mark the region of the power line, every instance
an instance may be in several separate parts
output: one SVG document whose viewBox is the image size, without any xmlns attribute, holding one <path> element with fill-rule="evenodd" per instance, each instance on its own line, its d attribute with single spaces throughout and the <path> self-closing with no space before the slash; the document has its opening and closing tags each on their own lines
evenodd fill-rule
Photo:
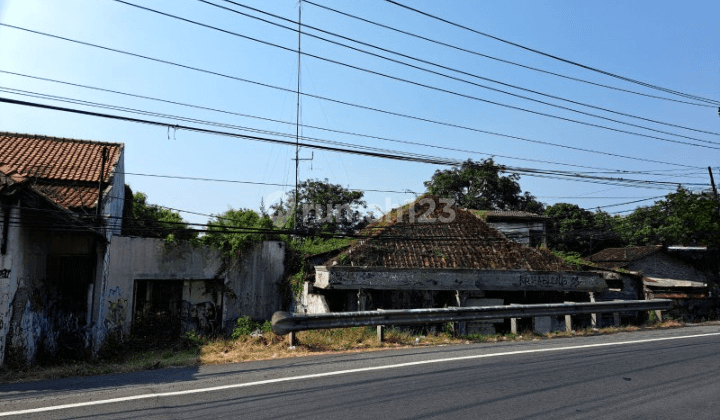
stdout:
<svg viewBox="0 0 720 420">
<path fill-rule="evenodd" d="M 691 168 L 696 167 L 644 158 L 631 157 L 613 153 L 599 151 L 554 143 L 505 134 L 430 119 L 367 106 L 307 93 L 300 93 L 304 96 L 366 110 L 395 116 L 469 131 L 538 144 L 549 145 L 566 149 L 617 157 L 639 161 Z M 270 88 L 290 93 L 295 93 L 293 90 L 212 71 L 164 60 L 99 45 L 41 32 L 4 23 L 0 23 L 3 26 L 36 34 L 80 44 L 148 60 L 217 76 Z"/>
<path fill-rule="evenodd" d="M 586 65 L 551 54 L 532 48 L 486 33 L 468 27 L 437 16 L 411 7 L 392 0 L 384 0 L 387 2 L 402 8 L 468 31 L 528 51 L 559 61 L 594 72 L 648 88 L 661 91 L 701 102 L 705 102 L 714 106 L 720 105 L 720 101 L 686 93 L 644 82 Z"/>
<path fill-rule="evenodd" d="M 692 128 L 617 111 L 611 109 L 569 99 L 489 78 L 412 56 L 328 31 L 311 25 L 301 24 L 302 27 L 308 28 L 362 45 L 419 62 L 455 72 L 464 75 L 550 98 L 631 118 L 691 131 L 714 135 L 720 135 L 720 133 Z M 712 144 L 719 144 L 715 142 L 655 129 L 636 124 L 629 123 L 543 101 L 509 92 L 448 75 L 387 57 L 305 32 L 302 34 L 336 45 L 416 69 L 500 93 L 569 111 L 617 123 L 660 133 Z M 296 29 L 283 25 L 204 0 L 196 0 L 201 2 L 282 28 L 294 32 L 300 32 Z M 295 24 L 299 23 L 290 19 L 229 0 L 222 0 L 228 3 Z M 127 4 L 131 4 L 121 0 L 113 0 Z"/>
<path fill-rule="evenodd" d="M 120 0 L 112 0 L 114 1 L 167 17 L 175 19 L 249 40 L 297 54 L 303 55 L 334 64 L 404 83 L 459 97 L 532 114 L 602 129 L 645 138 L 697 147 L 720 150 L 720 147 L 714 147 L 640 133 L 611 127 L 529 109 L 499 102 L 451 90 L 369 69 L 310 53 L 306 52 L 300 52 L 284 46 L 210 25 L 168 13 Z M 645 127 L 554 104 L 479 84 L 385 57 L 369 52 L 364 52 L 374 56 L 459 81 L 524 99 L 565 110 L 622 124 L 690 139 L 704 143 L 717 144 L 716 142 L 694 138 Z M 354 47 L 346 46 L 357 51 L 363 51 Z M 296 31 L 290 27 L 285 29 Z"/>
<path fill-rule="evenodd" d="M 282 144 L 293 146 L 293 142 L 243 134 L 206 129 L 197 127 L 176 125 L 161 122 L 74 109 L 21 101 L 0 97 L 0 102 L 45 109 L 131 122 L 166 127 L 194 132 L 245 139 L 250 140 Z M 513 168 L 501 165 L 501 172 L 510 171 L 530 176 L 588 182 L 622 186 L 631 186 L 643 188 L 665 188 L 678 185 L 679 183 L 592 176 L 584 175 L 573 172 L 551 171 L 528 168 Z M 303 147 L 313 148 L 342 153 L 348 153 L 389 159 L 427 163 L 439 165 L 457 165 L 459 161 L 450 161 L 443 158 L 429 157 L 415 157 L 395 155 L 388 153 L 383 153 L 339 148 L 306 143 L 302 143 Z"/>
<path fill-rule="evenodd" d="M 524 158 L 510 156 L 493 153 L 488 153 L 472 150 L 455 148 L 405 140 L 396 139 L 334 129 L 306 124 L 301 124 L 302 127 L 335 133 L 404 144 L 434 148 L 443 150 L 482 155 L 531 162 L 590 169 L 605 170 L 611 173 L 630 173 L 630 171 L 620 170 L 614 170 L 583 165 L 550 161 L 538 159 Z M 210 107 L 202 106 L 135 94 L 92 86 L 25 74 L 8 71 L 0 69 L 0 73 L 2 73 L 39 80 L 99 91 L 117 94 L 142 99 L 155 101 L 187 107 L 260 120 L 288 125 L 293 125 L 296 123 L 286 121 L 253 115 L 229 111 Z"/>
<path fill-rule="evenodd" d="M 715 108 L 715 105 L 710 105 L 684 101 L 672 98 L 662 97 L 625 89 L 565 75 L 526 65 L 482 53 L 447 43 L 411 32 L 402 30 L 397 28 L 364 18 L 307 0 L 303 0 L 303 2 L 332 12 L 376 26 L 442 46 L 485 58 L 519 67 L 538 72 L 558 77 L 604 88 L 623 92 L 645 97 L 702 107 Z"/>
</svg>

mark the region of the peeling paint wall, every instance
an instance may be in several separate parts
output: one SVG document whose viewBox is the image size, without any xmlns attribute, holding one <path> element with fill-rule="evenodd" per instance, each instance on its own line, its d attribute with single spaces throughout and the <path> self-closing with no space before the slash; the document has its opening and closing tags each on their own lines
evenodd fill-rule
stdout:
<svg viewBox="0 0 720 420">
<path fill-rule="evenodd" d="M 259 320 L 266 320 L 271 318 L 273 313 L 281 309 L 283 300 L 282 286 L 285 270 L 285 263 L 286 243 L 279 241 L 264 241 L 251 251 L 246 253 L 242 261 L 230 266 L 226 280 L 227 287 L 234 293 L 234 297 L 226 296 L 224 304 L 224 319 L 234 322 L 238 317 L 247 316 Z"/>
<path fill-rule="evenodd" d="M 11 224 L 7 233 L 7 250 L 5 254 L 0 256 L 0 268 L 1 272 L 0 279 L 0 367 L 4 364 L 6 345 L 6 340 L 10 327 L 10 320 L 13 314 L 13 307 L 12 303 L 18 288 L 18 279 L 22 274 L 21 265 L 16 263 L 21 259 L 18 244 L 19 239 L 18 237 L 19 229 Z M 19 209 L 16 207 L 12 207 L 9 213 L 10 220 L 19 218 Z M 0 226 L 2 226 L 4 212 L 0 212 Z"/>
<path fill-rule="evenodd" d="M 181 329 L 215 330 L 232 325 L 238 317 L 248 315 L 256 319 L 269 319 L 274 311 L 281 310 L 282 300 L 281 287 L 284 276 L 285 244 L 278 241 L 266 241 L 246 253 L 242 261 L 227 264 L 218 251 L 204 247 L 194 247 L 189 242 L 167 243 L 162 239 L 114 236 L 109 249 L 107 289 L 113 293 L 103 292 L 95 304 L 102 308 L 97 328 L 104 330 L 101 334 L 106 336 L 111 328 L 123 336 L 129 335 L 138 304 L 135 294 L 136 282 L 182 280 L 182 305 L 180 309 Z M 214 318 L 219 312 L 222 325 L 216 327 Z"/>
<path fill-rule="evenodd" d="M 71 300 L 62 296 L 57 287 L 48 277 L 54 275 L 48 270 L 48 264 L 52 257 L 78 257 L 89 264 L 93 264 L 92 237 L 85 233 L 72 233 L 32 229 L 13 225 L 10 230 L 7 255 L 0 256 L 0 263 L 4 267 L 9 266 L 7 279 L 1 279 L 0 295 L 0 364 L 31 364 L 41 357 L 56 358 L 78 358 L 84 355 L 89 346 L 87 298 L 70 307 L 66 304 Z M 17 207 L 10 214 L 17 220 L 29 219 Z M 89 288 L 90 284 L 80 283 L 81 293 L 85 296 L 84 288 Z M 89 276 L 82 279 L 89 283 L 93 278 Z"/>
</svg>

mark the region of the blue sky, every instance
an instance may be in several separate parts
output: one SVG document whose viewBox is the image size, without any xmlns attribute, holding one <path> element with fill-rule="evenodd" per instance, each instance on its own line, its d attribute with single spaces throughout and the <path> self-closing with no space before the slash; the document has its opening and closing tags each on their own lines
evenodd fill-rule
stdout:
<svg viewBox="0 0 720 420">
<path fill-rule="evenodd" d="M 720 136 L 638 120 L 543 97 L 480 79 L 485 78 L 627 114 L 713 133 L 720 132 L 718 106 L 696 106 L 620 92 L 524 69 L 390 31 L 302 2 L 302 23 L 462 72 L 455 73 L 425 64 L 413 64 L 469 81 L 693 139 L 632 127 L 539 104 L 373 57 L 303 35 L 303 52 L 435 88 L 430 89 L 306 56 L 301 59 L 301 134 L 308 137 L 458 160 L 494 157 L 498 163 L 530 169 L 609 173 L 605 176 L 673 182 L 696 190 L 708 186 L 707 166 L 718 168 Z M 111 0 L 0 0 L 0 22 L 229 75 L 255 84 L 202 73 L 0 26 L 0 87 L 1 97 L 137 117 L 172 124 L 201 125 L 19 95 L 15 89 L 246 127 L 246 131 L 205 125 L 201 127 L 294 141 L 296 112 L 297 53 L 297 33 L 233 13 L 196 0 L 131 0 L 127 1 L 287 48 L 283 49 L 163 16 Z M 417 9 L 494 36 L 616 74 L 719 101 L 720 39 L 717 34 L 720 11 L 716 2 L 624 1 L 586 2 L 554 1 L 403 1 Z M 258 208 L 262 197 L 268 206 L 291 188 L 282 186 L 188 180 L 130 174 L 178 176 L 276 184 L 294 183 L 294 147 L 9 105 L 0 103 L 0 131 L 6 131 L 125 143 L 126 182 L 136 191 L 146 192 L 153 203 L 201 214 L 216 214 L 231 208 Z M 628 90 L 680 100 L 686 99 L 618 80 L 526 51 L 378 0 L 333 1 L 317 0 L 318 4 L 462 48 L 571 77 Z M 350 188 L 395 191 L 366 193 L 367 203 L 385 210 L 415 196 L 401 191 L 423 192 L 423 182 L 445 166 L 397 161 L 302 148 L 300 170 L 300 178 L 323 178 Z M 521 186 L 547 204 L 570 202 L 589 209 L 664 195 L 676 187 L 635 188 L 522 175 Z M 207 107 L 264 119 L 214 112 L 7 74 L 11 72 Z M 658 137 L 708 146 L 700 147 L 647 138 L 569 122 L 491 104 L 487 101 Z M 296 21 L 298 0 L 236 1 Z M 445 124 L 430 123 L 342 105 L 336 100 Z M 325 131 L 308 126 L 436 146 L 429 147 Z M 551 146 L 492 135 L 486 131 L 566 146 Z M 207 1 L 251 14 L 261 15 L 220 0 Z M 183 212 L 184 219 L 203 223 L 208 217 Z M 639 204 L 604 208 L 610 212 L 629 210 Z M 649 174 L 620 173 L 616 171 L 654 171 Z M 601 153 L 582 152 L 568 147 L 594 150 Z"/>
</svg>

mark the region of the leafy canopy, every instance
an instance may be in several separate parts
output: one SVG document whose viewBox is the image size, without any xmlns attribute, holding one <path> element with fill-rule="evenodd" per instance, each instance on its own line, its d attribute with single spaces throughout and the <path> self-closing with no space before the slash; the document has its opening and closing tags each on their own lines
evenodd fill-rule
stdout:
<svg viewBox="0 0 720 420">
<path fill-rule="evenodd" d="M 667 195 L 663 200 L 659 200 L 653 206 L 639 207 L 631 214 L 622 219 L 618 231 L 624 241 L 629 245 L 654 245 L 658 244 L 669 245 L 685 244 L 689 245 L 698 244 L 709 245 L 716 244 L 720 238 L 720 232 L 718 228 L 718 204 L 713 195 L 708 192 L 695 193 L 679 186 L 676 191 Z"/>
<path fill-rule="evenodd" d="M 516 174 L 500 175 L 507 170 L 504 166 L 498 165 L 490 158 L 477 162 L 468 159 L 458 167 L 444 170 L 437 170 L 429 181 L 424 183 L 430 194 L 455 200 L 455 204 L 460 207 L 479 210 L 501 210 L 524 211 L 536 213 L 541 213 L 545 206 L 536 200 L 534 196 L 527 192 L 523 194 L 518 181 L 520 177 Z"/>
<path fill-rule="evenodd" d="M 207 224 L 207 233 L 202 239 L 205 244 L 212 246 L 227 254 L 237 256 L 250 247 L 254 243 L 265 240 L 270 238 L 274 227 L 272 221 L 269 217 L 260 215 L 255 211 L 248 209 L 241 209 L 237 210 L 231 209 L 221 214 L 213 217 Z"/>
<path fill-rule="evenodd" d="M 548 218 L 548 238 L 547 242 L 550 249 L 566 253 L 575 253 L 579 255 L 589 255 L 608 247 L 618 247 L 624 245 L 616 232 L 619 222 L 619 218 L 600 211 L 593 213 L 574 204 L 564 203 L 557 203 L 547 208 L 544 213 Z"/>
<path fill-rule="evenodd" d="M 125 190 L 130 193 L 132 198 L 128 203 L 126 200 L 126 206 L 129 204 L 130 209 L 125 211 L 123 223 L 123 235 L 148 237 L 165 238 L 171 237 L 181 239 L 189 239 L 198 236 L 195 232 L 189 229 L 187 224 L 178 213 L 154 204 L 149 204 L 147 195 L 142 192 L 137 192 L 133 194 L 129 187 Z"/>
<path fill-rule="evenodd" d="M 292 228 L 292 213 L 296 212 L 298 232 L 310 232 L 349 233 L 364 226 L 366 222 L 359 209 L 366 208 L 366 202 L 362 199 L 365 194 L 361 191 L 349 190 L 338 184 L 333 184 L 326 180 L 315 180 L 309 179 L 298 184 L 298 204 L 295 206 L 295 189 L 288 192 L 285 200 L 270 207 L 270 212 L 276 223 Z"/>
</svg>

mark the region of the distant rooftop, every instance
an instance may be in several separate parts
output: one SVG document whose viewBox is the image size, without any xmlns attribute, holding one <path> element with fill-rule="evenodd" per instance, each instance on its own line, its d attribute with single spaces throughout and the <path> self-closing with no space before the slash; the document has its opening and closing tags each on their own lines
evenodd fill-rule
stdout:
<svg viewBox="0 0 720 420">
<path fill-rule="evenodd" d="M 523 220 L 532 219 L 543 220 L 548 218 L 547 216 L 535 214 L 535 213 L 520 211 L 487 210 L 468 210 L 468 211 L 485 220 L 515 219 L 519 219 Z"/>
</svg>

